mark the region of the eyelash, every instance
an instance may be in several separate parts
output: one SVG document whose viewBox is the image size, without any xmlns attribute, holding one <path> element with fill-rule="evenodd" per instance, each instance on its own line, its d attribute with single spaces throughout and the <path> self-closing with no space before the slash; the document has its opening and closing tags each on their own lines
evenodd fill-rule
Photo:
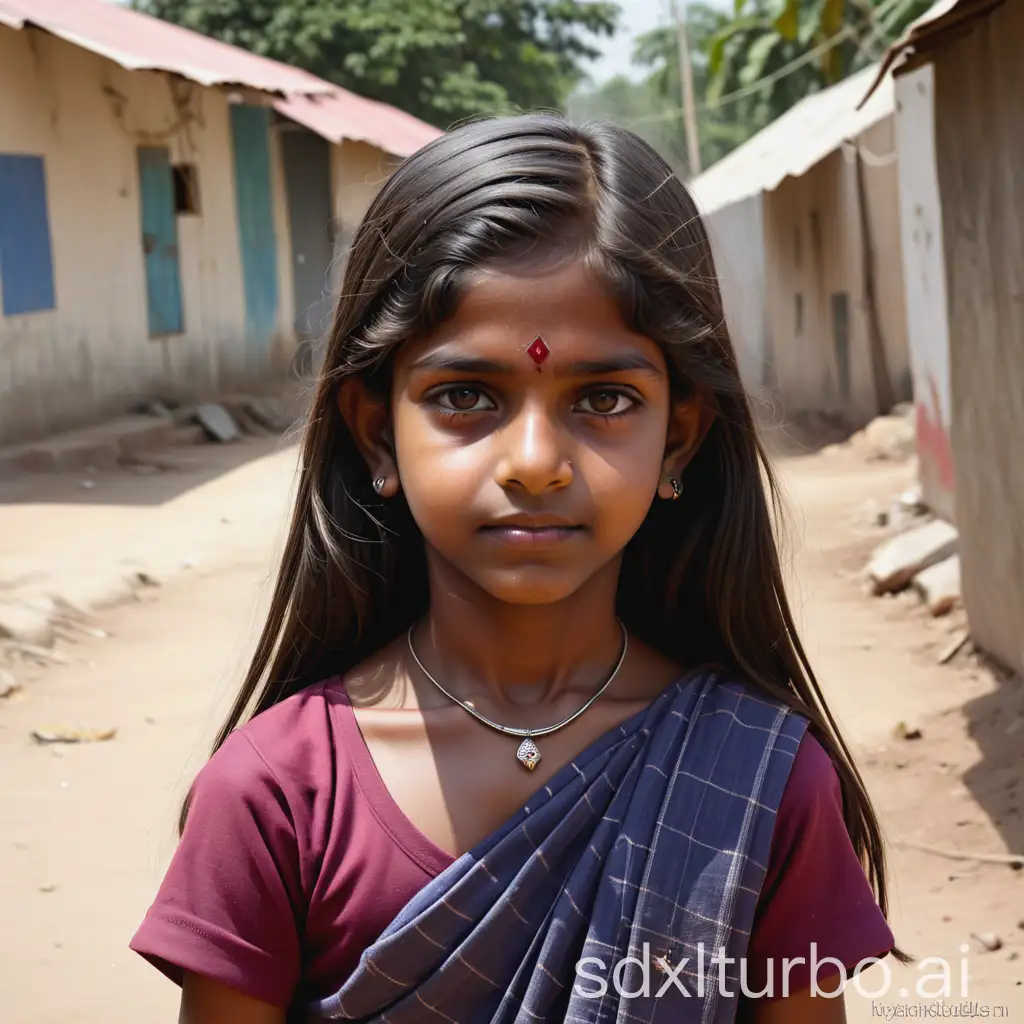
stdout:
<svg viewBox="0 0 1024 1024">
<path fill-rule="evenodd" d="M 463 385 L 447 387 L 436 391 L 428 398 L 436 411 L 442 418 L 453 420 L 463 417 L 491 411 L 496 405 L 482 388 Z M 613 396 L 626 399 L 630 404 L 624 409 L 609 413 L 585 412 L 584 414 L 604 421 L 615 420 L 636 411 L 642 404 L 639 398 L 631 392 L 623 388 L 606 386 L 593 388 L 581 398 L 580 402 L 598 395 Z M 479 396 L 492 403 L 491 408 L 462 410 L 454 409 L 441 404 L 443 398 L 457 392 L 468 392 Z"/>
</svg>

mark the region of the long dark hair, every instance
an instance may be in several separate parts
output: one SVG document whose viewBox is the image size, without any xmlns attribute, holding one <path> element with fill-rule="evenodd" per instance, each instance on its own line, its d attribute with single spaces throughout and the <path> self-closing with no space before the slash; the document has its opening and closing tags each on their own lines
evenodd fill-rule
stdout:
<svg viewBox="0 0 1024 1024">
<path fill-rule="evenodd" d="M 883 846 L 876 815 L 807 660 L 786 598 L 772 521 L 781 506 L 776 478 L 759 438 L 728 334 L 708 238 L 692 198 L 664 161 L 636 135 L 611 125 L 574 126 L 558 116 L 544 114 L 485 120 L 463 126 L 430 143 L 399 167 L 381 189 L 356 234 L 304 437 L 297 499 L 267 621 L 240 693 L 216 740 L 215 750 L 240 722 L 319 680 L 347 671 L 404 630 L 428 608 L 423 541 L 403 499 L 377 500 L 370 475 L 337 408 L 338 385 L 352 374 L 386 395 L 394 353 L 404 341 L 450 317 L 473 270 L 547 252 L 569 252 L 591 264 L 617 296 L 625 322 L 663 347 L 677 388 L 695 389 L 712 404 L 716 418 L 685 474 L 683 501 L 656 503 L 624 555 L 618 610 L 631 630 L 681 664 L 719 663 L 807 716 L 838 768 L 849 835 L 869 874 L 883 912 L 887 911 Z"/>
</svg>

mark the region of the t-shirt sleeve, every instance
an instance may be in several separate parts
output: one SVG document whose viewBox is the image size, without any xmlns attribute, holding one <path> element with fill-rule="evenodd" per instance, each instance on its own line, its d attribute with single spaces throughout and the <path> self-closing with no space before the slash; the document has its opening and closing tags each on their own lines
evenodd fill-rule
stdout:
<svg viewBox="0 0 1024 1024">
<path fill-rule="evenodd" d="M 201 771 L 192 787 L 192 801 L 184 832 L 154 902 L 130 946 L 179 985 L 186 971 L 204 975 L 260 1000 L 286 1008 L 302 971 L 297 913 L 301 888 L 297 836 L 289 805 L 273 773 L 243 731 L 235 731 Z"/>
<path fill-rule="evenodd" d="M 828 957 L 839 961 L 849 972 L 866 958 L 885 956 L 894 946 L 893 934 L 879 908 L 863 868 L 856 855 L 843 820 L 843 802 L 839 779 L 830 756 L 809 733 L 800 744 L 778 812 L 766 876 L 757 911 L 748 951 L 748 992 L 764 992 L 770 979 L 773 987 L 767 994 L 775 997 L 810 986 L 812 957 L 821 965 L 816 972 L 819 983 L 838 972 L 838 966 L 820 963 Z M 784 989 L 784 959 L 804 960 L 792 966 Z"/>
</svg>

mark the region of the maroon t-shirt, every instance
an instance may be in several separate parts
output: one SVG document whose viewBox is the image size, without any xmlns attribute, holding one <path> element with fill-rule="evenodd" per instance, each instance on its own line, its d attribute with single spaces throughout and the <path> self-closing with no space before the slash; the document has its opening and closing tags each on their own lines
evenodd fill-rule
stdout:
<svg viewBox="0 0 1024 1024">
<path fill-rule="evenodd" d="M 198 775 L 185 831 L 155 900 L 130 946 L 179 984 L 185 970 L 210 977 L 263 1001 L 283 1007 L 333 994 L 355 968 L 361 956 L 411 897 L 453 860 L 415 827 L 394 802 L 377 771 L 340 681 L 332 680 L 283 701 L 234 732 Z M 778 978 L 783 958 L 808 957 L 811 942 L 817 942 L 817 958 L 834 957 L 848 967 L 892 949 L 893 937 L 876 903 L 844 827 L 839 781 L 829 757 L 817 741 L 807 735 L 799 748 L 778 812 L 769 864 L 748 949 L 748 979 L 758 989 L 771 959 Z M 807 966 L 790 972 L 791 991 L 808 983 Z"/>
</svg>

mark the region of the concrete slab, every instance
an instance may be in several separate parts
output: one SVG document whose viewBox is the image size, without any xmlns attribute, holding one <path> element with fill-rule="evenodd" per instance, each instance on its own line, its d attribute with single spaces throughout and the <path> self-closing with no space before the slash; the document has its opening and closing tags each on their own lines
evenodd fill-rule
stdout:
<svg viewBox="0 0 1024 1024">
<path fill-rule="evenodd" d="M 961 595 L 960 561 L 958 555 L 954 555 L 916 574 L 911 583 L 933 615 L 938 616 L 948 614 L 959 604 Z"/>
<path fill-rule="evenodd" d="M 44 598 L 27 601 L 0 601 L 0 637 L 34 645 L 49 646 L 53 641 L 53 618 L 56 611 L 54 601 Z"/>
<path fill-rule="evenodd" d="M 868 573 L 875 594 L 896 592 L 908 586 L 916 575 L 956 553 L 958 535 L 955 528 L 942 520 L 935 520 L 924 525 L 898 535 L 877 548 L 868 566 Z"/>
<path fill-rule="evenodd" d="M 231 415 L 223 405 L 210 403 L 199 406 L 196 410 L 196 416 L 199 422 L 205 429 L 212 439 L 221 443 L 228 443 L 240 440 L 241 434 L 237 424 Z"/>
</svg>

